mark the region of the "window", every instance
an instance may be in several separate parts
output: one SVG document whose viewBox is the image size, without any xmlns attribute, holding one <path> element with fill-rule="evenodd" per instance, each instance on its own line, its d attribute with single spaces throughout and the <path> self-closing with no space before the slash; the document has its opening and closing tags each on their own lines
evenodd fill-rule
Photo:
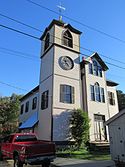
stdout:
<svg viewBox="0 0 125 167">
<path fill-rule="evenodd" d="M 100 88 L 101 92 L 101 102 L 105 103 L 105 97 L 104 92 L 104 88 Z"/>
<path fill-rule="evenodd" d="M 90 85 L 91 93 L 91 100 L 94 101 L 95 101 L 95 97 L 94 86 L 92 85 Z"/>
<path fill-rule="evenodd" d="M 98 76 L 102 77 L 102 68 L 100 67 L 98 67 Z"/>
<path fill-rule="evenodd" d="M 24 104 L 21 105 L 21 110 L 20 114 L 23 114 L 24 108 Z"/>
<path fill-rule="evenodd" d="M 91 99 L 92 101 L 96 101 L 100 102 L 105 103 L 105 97 L 104 92 L 104 88 L 101 88 L 98 83 L 95 83 L 95 85 L 90 85 Z"/>
<path fill-rule="evenodd" d="M 72 48 L 73 46 L 73 42 L 71 33 L 67 30 L 67 32 L 66 30 L 63 34 L 63 39 L 62 42 L 63 40 L 63 45 L 67 46 Z"/>
<path fill-rule="evenodd" d="M 67 85 L 60 85 L 60 102 L 65 103 L 69 103 L 73 104 L 74 102 L 74 87 Z"/>
<path fill-rule="evenodd" d="M 108 97 L 110 106 L 111 105 L 115 105 L 115 97 L 113 92 L 108 92 Z"/>
<path fill-rule="evenodd" d="M 32 109 L 36 109 L 37 103 L 37 97 L 34 97 L 32 103 Z"/>
<path fill-rule="evenodd" d="M 46 50 L 49 46 L 50 38 L 50 34 L 48 32 L 45 39 L 45 43 L 44 50 Z"/>
<path fill-rule="evenodd" d="M 43 91 L 41 98 L 41 109 L 43 110 L 47 108 L 48 108 L 48 99 L 49 91 L 48 90 L 44 92 Z"/>
<path fill-rule="evenodd" d="M 95 60 L 91 63 L 89 63 L 89 72 L 90 74 L 94 74 L 96 76 L 102 77 L 102 68 Z"/>
<path fill-rule="evenodd" d="M 93 74 L 93 72 L 92 63 L 89 63 L 89 73 L 92 74 Z"/>
<path fill-rule="evenodd" d="M 98 76 L 98 66 L 96 61 L 93 61 L 93 71 L 94 75 Z"/>
<path fill-rule="evenodd" d="M 25 112 L 28 112 L 29 108 L 29 101 L 27 101 L 26 104 L 25 108 Z"/>
</svg>

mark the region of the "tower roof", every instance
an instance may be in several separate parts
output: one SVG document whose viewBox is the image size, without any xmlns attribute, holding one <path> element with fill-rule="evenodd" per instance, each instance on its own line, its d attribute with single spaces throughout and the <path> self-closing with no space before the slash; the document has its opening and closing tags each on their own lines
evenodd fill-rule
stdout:
<svg viewBox="0 0 125 167">
<path fill-rule="evenodd" d="M 62 27 L 67 28 L 71 31 L 77 34 L 79 34 L 83 33 L 73 27 L 69 24 L 64 23 L 64 22 L 57 20 L 54 19 L 50 24 L 45 30 L 43 34 L 40 38 L 42 41 L 45 36 L 48 30 L 49 31 L 52 27 L 53 25 L 57 25 Z"/>
</svg>

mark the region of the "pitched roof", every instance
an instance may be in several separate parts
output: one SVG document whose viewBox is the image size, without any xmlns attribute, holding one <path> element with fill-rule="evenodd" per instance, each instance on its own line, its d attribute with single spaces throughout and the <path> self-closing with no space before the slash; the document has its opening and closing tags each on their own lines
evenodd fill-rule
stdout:
<svg viewBox="0 0 125 167">
<path fill-rule="evenodd" d="M 92 57 L 96 59 L 102 67 L 103 70 L 105 71 L 109 69 L 107 65 L 105 63 L 101 58 L 97 52 L 96 52 L 89 57 L 93 58 Z"/>
<path fill-rule="evenodd" d="M 102 67 L 103 70 L 105 71 L 109 69 L 108 67 L 105 63 L 101 58 L 97 52 L 95 52 L 95 53 L 88 57 L 83 60 L 80 64 L 83 65 L 81 64 L 86 64 L 90 63 L 90 59 L 95 58 L 99 63 Z"/>
<path fill-rule="evenodd" d="M 119 84 L 115 82 L 110 80 L 106 80 L 107 86 L 115 86 L 119 85 Z"/>
<path fill-rule="evenodd" d="M 52 21 L 49 25 L 45 30 L 43 34 L 40 38 L 42 41 L 45 36 L 48 30 L 49 31 L 51 29 L 54 24 L 62 27 L 67 28 L 71 31 L 77 34 L 79 34 L 83 33 L 73 27 L 69 24 L 65 24 L 64 22 L 57 20 L 53 19 L 55 20 L 52 20 Z"/>
<path fill-rule="evenodd" d="M 26 94 L 21 98 L 20 97 L 20 101 L 22 101 L 31 95 L 39 90 L 39 85 L 37 86 L 29 92 Z"/>
<path fill-rule="evenodd" d="M 125 114 L 125 109 L 122 110 L 118 113 L 109 119 L 105 122 L 105 125 L 109 125 L 109 124 L 117 119 Z"/>
</svg>

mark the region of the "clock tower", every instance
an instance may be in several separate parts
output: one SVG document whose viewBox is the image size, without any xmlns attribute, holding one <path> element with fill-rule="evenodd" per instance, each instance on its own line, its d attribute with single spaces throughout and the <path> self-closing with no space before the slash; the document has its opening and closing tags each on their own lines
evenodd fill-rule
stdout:
<svg viewBox="0 0 125 167">
<path fill-rule="evenodd" d="M 69 140 L 70 135 L 69 130 L 69 120 L 73 109 L 81 108 L 81 101 L 80 70 L 80 36 L 81 32 L 73 27 L 69 24 L 66 24 L 61 21 L 53 20 L 50 24 L 45 30 L 41 38 L 42 43 L 41 52 L 41 62 L 39 90 L 40 97 L 39 98 L 39 110 L 38 117 L 39 121 L 38 126 L 38 135 L 40 139 L 47 140 L 51 140 L 56 142 L 60 142 Z"/>
</svg>

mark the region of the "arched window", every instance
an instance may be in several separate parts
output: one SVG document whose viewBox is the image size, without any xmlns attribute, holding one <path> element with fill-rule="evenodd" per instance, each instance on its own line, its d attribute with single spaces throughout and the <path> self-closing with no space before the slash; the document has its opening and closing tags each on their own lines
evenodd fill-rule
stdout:
<svg viewBox="0 0 125 167">
<path fill-rule="evenodd" d="M 47 33 L 45 40 L 44 50 L 46 50 L 49 46 L 50 39 L 50 35 L 51 34 Z"/>
<path fill-rule="evenodd" d="M 72 48 L 73 46 L 73 41 L 71 33 L 67 30 L 67 32 L 66 30 L 63 34 L 63 40 L 62 38 L 63 45 L 67 46 Z"/>
<path fill-rule="evenodd" d="M 95 97 L 96 101 L 101 102 L 100 91 L 100 87 L 98 83 L 95 83 Z"/>
<path fill-rule="evenodd" d="M 94 72 L 94 75 L 98 76 L 98 65 L 96 61 L 93 61 L 93 65 L 94 69 L 93 68 Z"/>
</svg>

